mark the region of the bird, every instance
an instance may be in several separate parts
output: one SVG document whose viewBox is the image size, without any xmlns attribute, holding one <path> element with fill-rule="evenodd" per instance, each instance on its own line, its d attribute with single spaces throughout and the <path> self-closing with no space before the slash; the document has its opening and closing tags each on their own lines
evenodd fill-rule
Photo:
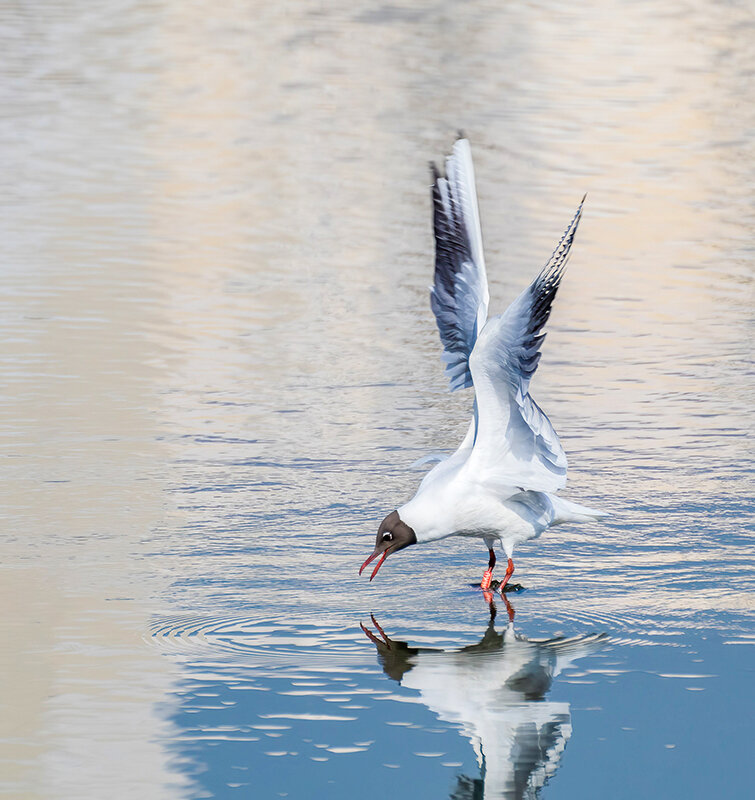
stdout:
<svg viewBox="0 0 755 800">
<path fill-rule="evenodd" d="M 473 414 L 465 436 L 455 452 L 434 466 L 423 478 L 413 498 L 385 516 L 378 529 L 374 551 L 363 563 L 358 574 L 378 558 L 369 580 L 373 580 L 388 556 L 411 546 L 455 537 L 481 538 L 488 550 L 488 563 L 479 586 L 488 591 L 496 562 L 495 544 L 502 547 L 508 565 L 497 590 L 504 592 L 514 571 L 513 553 L 518 544 L 537 537 L 551 526 L 569 522 L 587 523 L 608 515 L 557 496 L 566 483 L 567 457 L 551 422 L 530 394 L 530 385 L 540 359 L 545 326 L 562 279 L 583 210 L 586 194 L 552 254 L 535 278 L 500 315 L 488 317 L 489 295 L 470 141 L 461 135 L 445 160 L 445 175 L 431 163 L 435 265 L 430 300 L 443 348 L 442 355 L 451 390 L 474 388 Z"/>
<path fill-rule="evenodd" d="M 569 702 L 549 700 L 547 695 L 555 678 L 577 660 L 596 653 L 608 640 L 603 632 L 567 638 L 530 639 L 516 632 L 510 603 L 504 594 L 509 617 L 508 626 L 500 633 L 495 628 L 496 606 L 491 602 L 487 629 L 478 643 L 451 650 L 414 646 L 388 637 L 375 618 L 371 617 L 375 632 L 360 622 L 361 629 L 375 646 L 384 673 L 403 687 L 417 691 L 421 702 L 443 721 L 450 723 L 472 744 L 481 772 L 481 779 L 461 776 L 460 783 L 470 785 L 475 791 L 460 792 L 462 797 L 504 800 L 534 800 L 547 780 L 555 773 L 572 731 Z"/>
</svg>

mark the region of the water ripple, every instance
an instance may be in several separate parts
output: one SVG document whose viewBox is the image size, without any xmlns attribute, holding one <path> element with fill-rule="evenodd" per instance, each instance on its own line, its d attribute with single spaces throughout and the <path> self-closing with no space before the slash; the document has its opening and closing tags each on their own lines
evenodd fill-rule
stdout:
<svg viewBox="0 0 755 800">
<path fill-rule="evenodd" d="M 367 661 L 368 657 L 355 629 L 325 627 L 308 623 L 286 623 L 272 618 L 258 619 L 243 616 L 235 617 L 210 616 L 202 617 L 186 615 L 165 617 L 155 621 L 150 627 L 149 633 L 153 640 L 162 647 L 177 653 L 198 653 L 251 657 L 262 662 L 291 663 L 338 660 Z"/>
</svg>

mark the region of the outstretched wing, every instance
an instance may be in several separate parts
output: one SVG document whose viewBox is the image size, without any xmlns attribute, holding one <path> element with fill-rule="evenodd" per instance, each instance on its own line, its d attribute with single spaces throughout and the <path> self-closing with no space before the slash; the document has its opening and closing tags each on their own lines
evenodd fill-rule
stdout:
<svg viewBox="0 0 755 800">
<path fill-rule="evenodd" d="M 477 479 L 502 487 L 517 487 L 540 491 L 556 491 L 566 484 L 567 459 L 556 433 L 547 417 L 529 394 L 529 385 L 540 358 L 540 348 L 545 335 L 540 333 L 547 320 L 566 265 L 582 211 L 582 202 L 553 254 L 536 279 L 509 307 L 504 314 L 491 319 L 480 334 L 469 361 L 476 394 L 478 424 L 473 450 L 464 467 L 473 471 Z"/>
<path fill-rule="evenodd" d="M 444 178 L 432 164 L 433 178 L 432 196 L 436 251 L 434 283 L 431 289 L 431 307 L 435 315 L 444 350 L 442 355 L 450 382 L 451 391 L 473 385 L 469 366 L 469 358 L 479 334 L 486 321 L 489 296 L 482 247 L 482 241 L 471 152 L 468 139 L 460 138 L 454 145 L 452 154 L 446 158 Z"/>
</svg>

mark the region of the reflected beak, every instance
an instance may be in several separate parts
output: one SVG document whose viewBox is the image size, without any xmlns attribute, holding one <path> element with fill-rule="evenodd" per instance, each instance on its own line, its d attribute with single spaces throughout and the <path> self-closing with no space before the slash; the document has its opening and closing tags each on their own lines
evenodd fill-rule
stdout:
<svg viewBox="0 0 755 800">
<path fill-rule="evenodd" d="M 382 551 L 382 556 L 373 570 L 369 580 L 372 581 L 388 555 L 390 548 Z M 361 575 L 366 566 L 372 562 L 377 556 L 381 554 L 380 550 L 376 549 L 365 561 L 359 569 L 359 575 Z"/>
</svg>

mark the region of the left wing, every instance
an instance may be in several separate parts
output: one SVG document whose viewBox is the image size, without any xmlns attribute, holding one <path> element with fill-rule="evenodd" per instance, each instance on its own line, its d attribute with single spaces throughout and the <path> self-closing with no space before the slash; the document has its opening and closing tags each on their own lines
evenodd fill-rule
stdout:
<svg viewBox="0 0 755 800">
<path fill-rule="evenodd" d="M 469 360 L 476 396 L 478 423 L 473 449 L 463 468 L 474 472 L 475 478 L 502 487 L 517 487 L 539 491 L 557 491 L 566 483 L 567 459 L 556 433 L 547 417 L 529 394 L 529 385 L 540 358 L 540 348 L 545 335 L 540 333 L 550 314 L 552 304 L 561 281 L 582 212 L 584 198 L 553 254 L 536 279 L 509 307 L 504 314 L 490 320 L 480 335 Z"/>
<path fill-rule="evenodd" d="M 446 176 L 441 176 L 434 164 L 432 193 L 434 230 L 436 249 L 434 282 L 431 291 L 431 307 L 434 312 L 444 350 L 442 355 L 450 381 L 451 391 L 473 385 L 468 361 L 479 333 L 486 322 L 489 298 L 471 152 L 468 139 L 459 138 L 454 145 L 452 154 L 446 158 Z"/>
</svg>

